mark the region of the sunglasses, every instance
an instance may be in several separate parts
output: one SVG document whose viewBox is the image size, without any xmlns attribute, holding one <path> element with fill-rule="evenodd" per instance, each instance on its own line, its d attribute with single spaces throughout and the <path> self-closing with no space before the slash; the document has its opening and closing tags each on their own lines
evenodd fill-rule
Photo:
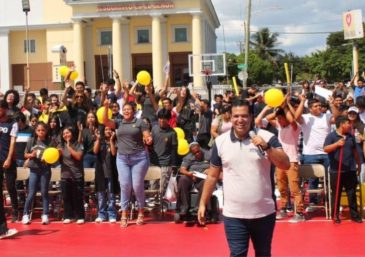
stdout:
<svg viewBox="0 0 365 257">
<path fill-rule="evenodd" d="M 80 98 L 84 98 L 84 96 L 80 95 L 76 95 L 75 97 L 76 99 Z"/>
</svg>

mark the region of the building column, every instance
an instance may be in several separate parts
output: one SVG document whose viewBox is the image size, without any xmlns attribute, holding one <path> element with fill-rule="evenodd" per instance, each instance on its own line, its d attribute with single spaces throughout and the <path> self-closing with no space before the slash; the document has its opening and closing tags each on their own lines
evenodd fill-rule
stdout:
<svg viewBox="0 0 365 257">
<path fill-rule="evenodd" d="M 122 55 L 122 33 L 121 28 L 122 30 L 121 20 L 121 16 L 112 16 L 112 44 L 113 64 L 113 68 L 117 71 L 120 76 L 122 75 L 123 66 Z M 126 78 L 122 78 L 120 79 L 124 79 Z"/>
<path fill-rule="evenodd" d="M 162 57 L 163 59 L 162 52 L 162 48 L 161 27 L 161 15 L 157 14 L 152 16 L 152 53 L 153 75 L 153 83 L 156 89 L 160 89 L 163 85 L 163 68 Z"/>
<path fill-rule="evenodd" d="M 10 83 L 11 83 L 10 76 L 10 70 L 11 72 L 10 66 L 9 45 L 9 31 L 5 30 L 1 30 L 0 33 L 0 85 L 0 93 L 4 93 L 11 88 Z"/>
<path fill-rule="evenodd" d="M 122 54 L 122 67 L 121 74 L 122 78 L 128 81 L 129 81 L 133 80 L 132 76 L 131 57 L 129 29 L 129 26 L 130 20 L 126 18 L 122 18 L 121 23 L 121 32 L 122 40 L 121 38 Z"/>
<path fill-rule="evenodd" d="M 84 61 L 85 61 L 84 52 L 84 46 L 83 27 L 83 23 L 82 19 L 74 19 L 73 22 L 74 45 L 74 62 L 75 68 L 79 74 L 79 80 L 85 78 Z"/>
<path fill-rule="evenodd" d="M 93 49 L 93 43 L 90 39 L 90 41 L 85 41 L 85 69 L 87 85 L 94 89 L 98 89 L 100 87 L 99 86 L 96 81 L 95 72 L 95 61 Z M 85 32 L 85 38 L 92 38 L 93 36 L 93 23 L 89 21 L 86 25 Z"/>
<path fill-rule="evenodd" d="M 192 54 L 195 55 L 199 55 L 203 54 L 202 49 L 203 42 L 202 33 L 202 29 L 201 14 L 193 14 L 192 21 Z M 201 65 L 200 58 L 193 58 L 193 71 L 194 75 L 193 78 L 194 88 L 201 89 L 205 88 L 204 87 L 203 80 L 201 76 L 200 77 L 201 69 Z"/>
</svg>

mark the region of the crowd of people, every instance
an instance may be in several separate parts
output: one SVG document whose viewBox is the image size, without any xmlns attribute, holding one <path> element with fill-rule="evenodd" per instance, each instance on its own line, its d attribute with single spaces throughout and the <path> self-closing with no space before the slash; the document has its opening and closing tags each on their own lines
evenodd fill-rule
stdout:
<svg viewBox="0 0 365 257">
<path fill-rule="evenodd" d="M 59 161 L 53 165 L 61 167 L 61 186 L 63 201 L 63 223 L 68 224 L 74 220 L 79 224 L 85 223 L 84 198 L 84 168 L 95 168 L 95 188 L 98 201 L 98 215 L 95 221 L 115 223 L 119 217 L 115 202 L 120 193 L 121 216 L 120 223 L 123 228 L 128 226 L 128 207 L 133 190 L 138 206 L 137 225 L 144 224 L 144 209 L 145 205 L 144 178 L 150 165 L 161 166 L 161 192 L 163 196 L 173 171 L 178 166 L 181 174 L 178 184 L 178 212 L 185 214 L 189 207 L 189 190 L 194 183 L 201 196 L 203 188 L 203 180 L 196 177 L 194 172 L 209 173 L 210 164 L 215 166 L 223 165 L 217 155 L 221 148 L 222 134 L 228 137 L 233 130 L 235 117 L 232 116 L 232 109 L 246 104 L 233 104 L 237 99 L 247 101 L 250 115 L 254 118 L 248 130 L 262 136 L 250 138 L 257 145 L 263 144 L 263 148 L 282 148 L 289 159 L 290 167 L 280 164 L 275 156 L 280 154 L 274 151 L 271 162 L 278 167 L 272 168 L 267 182 L 271 193 L 274 188 L 274 174 L 282 198 L 276 219 L 287 218 L 287 206 L 290 201 L 290 195 L 294 197 L 296 213 L 289 221 L 294 222 L 305 221 L 305 213 L 311 211 L 318 199 L 312 194 L 309 206 L 305 209 L 298 172 L 298 164 L 321 163 L 332 173 L 331 180 L 332 193 L 335 192 L 339 157 L 338 151 L 343 146 L 347 148 L 343 157 L 343 184 L 349 197 L 352 221 L 361 222 L 361 218 L 357 210 L 355 191 L 358 173 L 364 161 L 364 145 L 365 101 L 363 81 L 357 74 L 347 88 L 341 81 L 336 85 L 330 98 L 326 100 L 315 93 L 315 87 L 327 87 L 324 80 L 316 80 L 311 84 L 305 81 L 300 89 L 283 90 L 286 95 L 282 105 L 274 109 L 265 105 L 264 96 L 259 87 L 252 86 L 236 95 L 231 91 L 215 95 L 213 104 L 187 87 L 170 88 L 168 75 L 157 93 L 153 85 L 142 86 L 135 82 L 121 81 L 118 72 L 114 70 L 113 78 L 102 83 L 94 93 L 83 81 L 71 82 L 67 76 L 63 95 L 49 94 L 44 87 L 39 92 L 39 97 L 27 90 L 22 101 L 17 91 L 11 89 L 6 92 L 0 102 L 0 127 L 2 131 L 0 138 L 0 185 L 3 186 L 3 177 L 6 176 L 6 186 L 10 196 L 13 223 L 21 217 L 22 224 L 31 224 L 31 212 L 36 191 L 40 188 L 42 196 L 42 224 L 49 224 L 49 190 L 52 165 L 46 163 L 43 158 L 43 151 L 49 147 L 56 147 L 60 153 Z M 19 207 L 16 184 L 16 166 L 31 168 L 23 213 L 19 214 Z M 181 128 L 190 145 L 187 156 L 178 156 L 178 140 L 175 127 Z M 0 234 L 10 233 L 6 224 L 3 201 L 1 193 Z M 279 138 L 277 144 L 265 144 L 263 131 L 268 131 Z M 309 188 L 318 186 L 318 180 L 309 180 Z M 340 223 L 339 211 L 331 216 Z M 256 216 L 247 209 L 249 218 Z M 240 136 L 236 135 L 235 140 L 241 141 Z"/>
</svg>

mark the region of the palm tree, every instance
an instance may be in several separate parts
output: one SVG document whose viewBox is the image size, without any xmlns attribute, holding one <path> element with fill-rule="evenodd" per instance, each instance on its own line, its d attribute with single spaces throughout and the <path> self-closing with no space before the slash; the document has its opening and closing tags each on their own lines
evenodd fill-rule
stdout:
<svg viewBox="0 0 365 257">
<path fill-rule="evenodd" d="M 267 28 L 263 28 L 259 30 L 259 31 L 252 35 L 252 41 L 250 41 L 250 42 L 254 47 L 255 52 L 263 59 L 269 60 L 271 62 L 277 67 L 277 60 L 276 58 L 284 51 L 280 49 L 275 48 L 278 46 L 278 33 L 271 33 L 269 29 Z"/>
</svg>

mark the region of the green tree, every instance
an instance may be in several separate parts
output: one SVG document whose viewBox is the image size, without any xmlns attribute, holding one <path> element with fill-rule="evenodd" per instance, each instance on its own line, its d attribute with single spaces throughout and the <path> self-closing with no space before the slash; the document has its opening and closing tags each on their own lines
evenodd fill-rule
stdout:
<svg viewBox="0 0 365 257">
<path fill-rule="evenodd" d="M 269 29 L 267 28 L 263 28 L 251 36 L 252 39 L 250 43 L 254 46 L 253 47 L 254 51 L 264 60 L 268 60 L 277 67 L 277 57 L 284 51 L 282 50 L 277 48 L 278 44 L 278 33 L 271 33 Z"/>
</svg>

